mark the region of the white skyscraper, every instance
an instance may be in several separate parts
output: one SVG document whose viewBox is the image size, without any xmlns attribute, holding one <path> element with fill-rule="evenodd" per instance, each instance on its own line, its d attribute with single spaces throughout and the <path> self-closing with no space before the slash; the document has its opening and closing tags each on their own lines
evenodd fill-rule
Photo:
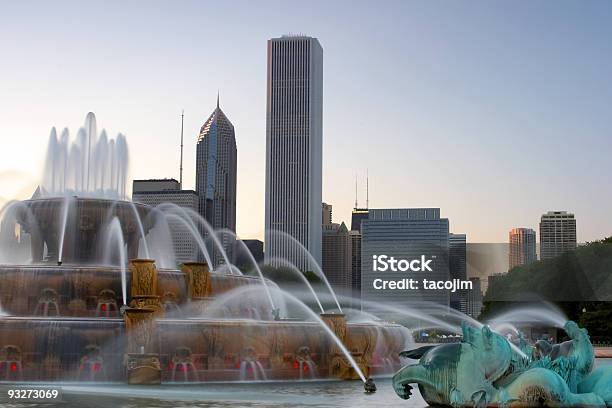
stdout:
<svg viewBox="0 0 612 408">
<path fill-rule="evenodd" d="M 266 154 L 266 190 L 265 253 L 266 259 L 282 258 L 290 261 L 302 270 L 311 270 L 312 266 L 301 248 L 282 234 L 290 235 L 306 248 L 320 265 L 321 259 L 322 124 L 323 54 L 322 48 L 317 39 L 304 36 L 284 36 L 268 40 L 267 99 Z"/>
<path fill-rule="evenodd" d="M 563 211 L 549 211 L 541 216 L 540 227 L 540 259 L 543 260 L 554 258 L 568 251 L 576 249 L 577 244 L 576 221 L 574 214 Z"/>
</svg>

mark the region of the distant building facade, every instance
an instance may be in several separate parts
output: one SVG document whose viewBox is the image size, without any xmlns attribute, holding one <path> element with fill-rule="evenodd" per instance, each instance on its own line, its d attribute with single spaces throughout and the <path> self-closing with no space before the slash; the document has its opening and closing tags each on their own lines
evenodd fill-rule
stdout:
<svg viewBox="0 0 612 408">
<path fill-rule="evenodd" d="M 492 274 L 487 276 L 487 289 L 486 289 L 488 294 L 491 295 L 500 281 L 503 281 L 507 274 L 505 273 L 494 273 Z M 481 290 L 482 288 L 482 283 L 481 285 Z"/>
<path fill-rule="evenodd" d="M 433 281 L 444 281 L 449 280 L 448 252 L 449 248 L 449 220 L 441 217 L 439 208 L 412 208 L 408 209 L 370 209 L 368 217 L 361 222 L 361 298 L 364 303 L 363 310 L 378 311 L 375 303 L 390 303 L 397 307 L 405 307 L 427 308 L 423 302 L 429 302 L 444 306 L 449 306 L 449 290 L 426 290 L 422 287 L 412 290 L 379 290 L 374 287 L 374 280 L 380 278 L 395 280 L 410 278 L 418 280 L 420 285 L 423 278 Z M 419 259 L 423 256 L 432 260 L 430 264 L 432 271 L 422 272 L 401 271 L 393 272 L 389 271 L 383 272 L 373 270 L 373 256 L 384 255 L 398 259 Z"/>
<path fill-rule="evenodd" d="M 245 239 L 241 241 L 245 246 L 239 245 L 239 241 L 236 241 L 234 252 L 234 264 L 244 272 L 250 270 L 253 266 L 252 261 L 249 255 L 249 252 L 257 264 L 261 263 L 264 259 L 264 244 L 261 240 L 253 239 Z"/>
<path fill-rule="evenodd" d="M 368 214 L 369 210 L 368 209 L 360 208 L 354 208 L 351 215 L 351 230 L 354 231 L 361 231 L 361 223 L 363 220 L 368 218 Z"/>
<path fill-rule="evenodd" d="M 351 242 L 351 278 L 352 296 L 356 298 L 360 298 L 361 294 L 361 241 L 362 243 L 361 233 L 358 229 L 349 231 L 349 235 Z"/>
<path fill-rule="evenodd" d="M 368 209 L 355 207 L 351 214 L 351 229 L 349 233 L 351 239 L 352 253 L 352 296 L 356 298 L 361 298 L 361 246 L 362 242 L 361 225 L 361 221 L 368 218 Z"/>
<path fill-rule="evenodd" d="M 345 293 L 349 294 L 352 288 L 352 244 L 348 229 L 344 223 L 339 224 L 335 223 L 331 223 L 323 226 L 322 235 L 322 268 L 325 275 L 331 285 Z"/>
<path fill-rule="evenodd" d="M 284 36 L 268 40 L 267 94 L 266 161 L 265 256 L 272 266 L 281 266 L 276 259 L 286 259 L 302 271 L 314 269 L 310 259 L 299 246 L 288 242 L 282 233 L 287 234 L 296 239 L 312 256 L 316 262 L 321 263 L 322 239 L 321 222 L 322 158 L 322 102 L 323 80 L 323 49 L 316 38 L 301 36 Z"/>
<path fill-rule="evenodd" d="M 528 264 L 537 260 L 536 249 L 536 233 L 533 229 L 527 228 L 513 228 L 509 233 L 509 270 L 510 270 L 517 266 Z"/>
<path fill-rule="evenodd" d="M 263 241 L 255 239 L 245 239 L 243 241 L 246 247 L 248 248 L 256 262 L 262 262 L 264 259 L 264 245 Z"/>
<path fill-rule="evenodd" d="M 133 180 L 132 201 L 152 206 L 153 207 L 165 203 L 169 203 L 198 212 L 199 200 L 197 193 L 193 190 L 181 190 L 178 180 L 173 179 L 152 179 L 148 180 Z M 177 221 L 168 220 L 168 224 L 172 237 L 174 255 L 176 263 L 195 261 L 199 255 L 197 244 L 192 234 L 185 225 Z"/>
<path fill-rule="evenodd" d="M 322 205 L 322 226 L 329 225 L 332 223 L 332 205 L 323 202 Z"/>
<path fill-rule="evenodd" d="M 216 230 L 227 229 L 235 233 L 236 229 L 236 195 L 237 173 L 237 151 L 234 127 L 219 106 L 219 101 L 217 98 L 217 106 L 201 128 L 198 138 L 196 150 L 196 191 L 199 197 L 199 212 L 206 221 Z M 221 234 L 225 251 L 231 260 L 234 241 L 228 234 Z M 216 266 L 225 261 L 220 253 L 210 244 L 209 251 L 212 256 L 212 261 Z M 203 230 L 202 234 L 206 236 L 207 232 Z"/>
<path fill-rule="evenodd" d="M 467 308 L 466 314 L 471 317 L 475 319 L 480 315 L 482 310 L 483 304 L 483 298 L 482 287 L 480 278 L 476 277 L 473 277 L 469 279 L 472 283 L 472 289 L 468 291 Z"/>
<path fill-rule="evenodd" d="M 577 242 L 576 225 L 576 221 L 574 215 L 565 211 L 550 211 L 542 215 L 539 227 L 540 231 L 540 258 L 543 260 L 556 257 L 568 251 L 576 249 Z"/>
<path fill-rule="evenodd" d="M 459 279 L 463 281 L 467 280 L 467 266 L 466 262 L 467 256 L 467 242 L 465 234 L 457 234 L 451 233 L 449 236 L 449 273 L 451 279 Z M 450 294 L 450 306 L 456 310 L 466 313 L 467 307 L 467 291 L 458 291 Z"/>
</svg>

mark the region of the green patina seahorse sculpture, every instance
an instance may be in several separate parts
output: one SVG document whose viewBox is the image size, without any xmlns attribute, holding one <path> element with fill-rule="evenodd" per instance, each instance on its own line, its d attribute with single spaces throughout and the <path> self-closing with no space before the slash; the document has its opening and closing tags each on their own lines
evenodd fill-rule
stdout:
<svg viewBox="0 0 612 408">
<path fill-rule="evenodd" d="M 534 352 L 525 356 L 524 351 L 536 350 L 523 343 L 514 349 L 506 338 L 490 330 L 488 326 L 477 328 L 463 326 L 463 339 L 461 343 L 422 347 L 415 350 L 401 352 L 401 356 L 420 360 L 417 364 L 408 365 L 397 372 L 393 378 L 394 389 L 400 397 L 407 399 L 411 396 L 412 384 L 417 384 L 421 394 L 429 405 L 460 407 L 458 406 L 497 407 L 534 405 L 538 406 L 607 407 L 612 407 L 612 367 L 602 367 L 593 371 L 594 353 L 586 330 L 580 328 L 573 322 L 567 322 L 564 328 L 571 340 L 556 347 L 555 355 L 542 355 Z"/>
</svg>

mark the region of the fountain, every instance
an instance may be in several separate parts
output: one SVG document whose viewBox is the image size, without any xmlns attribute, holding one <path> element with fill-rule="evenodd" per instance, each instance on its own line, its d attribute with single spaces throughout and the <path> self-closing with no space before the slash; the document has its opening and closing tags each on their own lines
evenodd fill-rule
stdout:
<svg viewBox="0 0 612 408">
<path fill-rule="evenodd" d="M 319 308 L 321 313 L 325 313 L 324 307 L 322 305 L 319 298 L 316 293 L 314 289 L 304 274 L 292 263 L 290 261 L 275 257 L 271 257 L 270 262 L 279 265 L 291 272 L 295 276 L 307 286 Z M 259 267 L 256 263 L 257 267 L 256 268 L 259 274 L 263 280 L 263 275 Z"/>
<path fill-rule="evenodd" d="M 56 381 L 119 382 L 138 385 L 193 382 L 340 379 L 361 381 L 367 394 L 378 390 L 372 376 L 394 374 L 394 390 L 403 398 L 409 397 L 414 383 L 428 402 L 435 405 L 509 405 L 515 402 L 548 402 L 552 398 L 566 405 L 612 405 L 612 374 L 607 367 L 592 368 L 592 347 L 586 334 L 553 310 L 515 310 L 493 318 L 488 326 L 447 308 L 428 307 L 429 312 L 377 303 L 367 304 L 405 321 L 406 327 L 358 310 L 341 309 L 340 302 L 320 268 L 313 262 L 314 271 L 327 288 L 319 294 L 298 269 L 284 259 L 274 259 L 271 263 L 286 267 L 306 285 L 302 298 L 267 279 L 252 258 L 256 276 L 245 275 L 233 265 L 223 248 L 227 240 L 216 235 L 227 234 L 244 249 L 244 244 L 230 231 L 215 231 L 196 213 L 168 204 L 154 208 L 125 200 L 127 176 L 127 145 L 122 134 L 111 140 L 104 131 L 98 134 L 95 116 L 88 114 L 85 125 L 77 133 L 77 140 L 71 143 L 66 129 L 58 139 L 56 130 L 51 132 L 45 177 L 34 199 L 9 202 L 0 213 L 0 380 L 13 382 Z M 188 229 L 206 262 L 197 259 L 177 266 L 169 231 L 174 222 Z M 564 328 L 572 342 L 555 346 L 541 341 L 532 346 L 522 335 L 522 324 L 533 321 Z M 461 342 L 426 346 L 400 354 L 407 344 L 413 344 L 411 331 L 426 327 L 462 334 Z M 419 359 L 419 363 L 401 368 L 401 358 Z M 494 330 L 519 337 L 517 345 Z M 289 245 L 299 245 L 293 238 L 278 234 Z M 359 304 L 356 299 L 342 299 L 344 304 Z M 215 258 L 225 263 L 213 270 Z"/>
<path fill-rule="evenodd" d="M 62 261 L 64 241 L 68 220 L 68 216 L 70 208 L 72 201 L 71 197 L 66 197 L 65 200 L 62 212 L 61 228 L 61 232 L 59 238 L 58 262 L 58 265 L 61 265 Z"/>
<path fill-rule="evenodd" d="M 302 244 L 292 236 L 284 232 L 280 231 L 271 231 L 270 234 L 273 237 L 286 240 L 290 244 L 294 246 L 304 253 L 308 258 L 312 268 L 317 277 L 322 280 L 328 289 L 333 298 L 336 305 L 340 313 L 342 313 L 342 309 L 338 300 L 336 296 L 335 292 L 327 279 L 320 266 L 314 258 Z"/>
<path fill-rule="evenodd" d="M 215 231 L 198 215 L 175 206 L 165 205 L 154 208 L 125 200 L 127 177 L 127 145 L 122 134 L 111 140 L 104 131 L 98 133 L 95 115 L 88 114 L 84 126 L 78 131 L 76 141 L 70 142 L 68 129 L 58 138 L 55 129 L 51 134 L 43 181 L 36 195 L 30 200 L 9 202 L 0 213 L 0 306 L 0 375 L 6 381 L 119 381 L 131 384 L 152 384 L 201 381 L 254 381 L 321 378 L 367 379 L 366 375 L 373 372 L 372 355 L 378 336 L 400 337 L 404 334 L 399 325 L 387 323 L 348 322 L 343 314 L 318 314 L 259 273 L 255 276 L 244 275 L 231 264 Z M 207 262 L 188 262 L 176 266 L 168 231 L 171 221 L 189 227 Z M 225 261 L 224 266 L 212 271 L 213 251 Z M 400 341 L 386 350 L 391 357 L 402 350 Z M 214 250 L 207 249 L 206 239 L 211 239 Z M 234 299 L 243 302 L 237 308 Z"/>
</svg>

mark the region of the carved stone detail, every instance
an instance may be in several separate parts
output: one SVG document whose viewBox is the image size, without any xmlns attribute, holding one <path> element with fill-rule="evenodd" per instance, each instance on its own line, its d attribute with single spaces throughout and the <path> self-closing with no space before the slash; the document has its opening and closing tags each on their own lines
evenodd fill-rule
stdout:
<svg viewBox="0 0 612 408">
<path fill-rule="evenodd" d="M 147 259 L 134 259 L 130 261 L 129 267 L 131 274 L 131 295 L 133 298 L 139 296 L 157 296 L 157 269 L 153 260 Z"/>
<path fill-rule="evenodd" d="M 153 341 L 156 331 L 156 324 L 154 316 L 154 310 L 147 308 L 129 308 L 125 310 L 125 318 L 126 330 L 128 338 L 128 353 L 146 353 L 152 351 Z"/>
<path fill-rule="evenodd" d="M 188 295 L 190 299 L 196 299 L 206 298 L 211 295 L 211 284 L 210 271 L 208 266 L 206 263 L 192 262 L 187 262 L 182 265 L 182 270 L 186 275 L 187 281 Z"/>
</svg>

